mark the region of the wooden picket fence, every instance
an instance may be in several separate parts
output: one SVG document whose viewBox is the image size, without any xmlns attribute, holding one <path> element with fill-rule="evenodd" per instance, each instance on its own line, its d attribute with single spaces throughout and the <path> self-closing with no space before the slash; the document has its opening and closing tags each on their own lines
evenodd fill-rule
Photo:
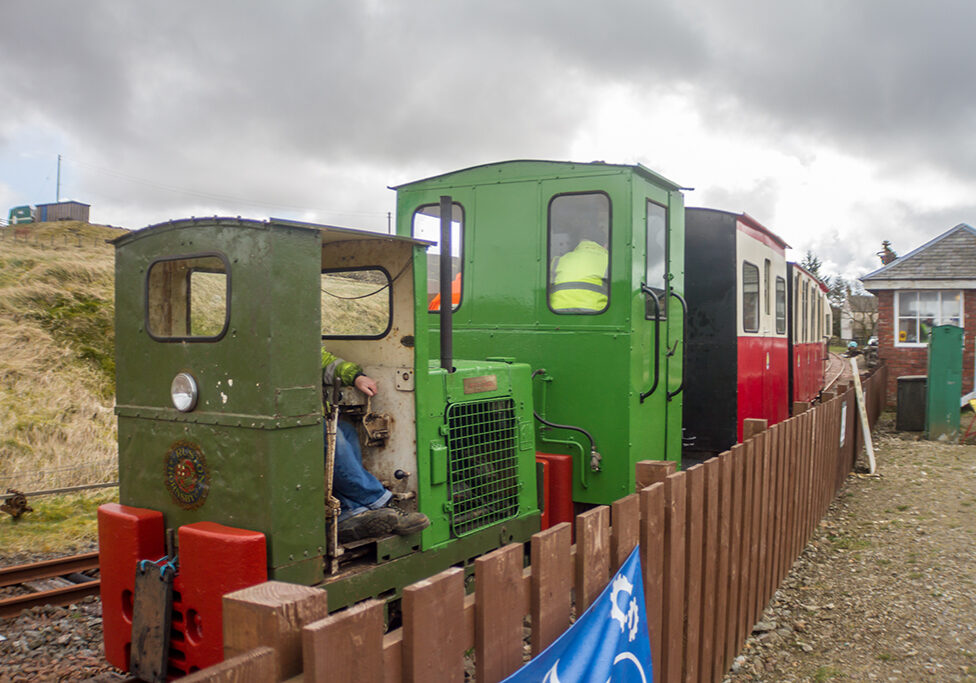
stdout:
<svg viewBox="0 0 976 683">
<path fill-rule="evenodd" d="M 512 544 L 475 560 L 475 592 L 466 594 L 463 569 L 451 568 L 403 590 L 401 628 L 384 633 L 384 602 L 373 599 L 328 616 L 326 591 L 272 581 L 224 597 L 224 663 L 188 676 L 187 681 L 287 680 L 389 682 L 464 681 L 465 660 L 473 658 L 477 682 L 499 681 L 519 668 L 529 653 L 538 653 L 569 627 L 573 613 L 579 614 L 594 600 L 634 547 L 639 544 L 655 681 L 720 681 L 852 468 L 863 443 L 853 389 L 845 387 L 816 406 L 767 429 L 758 420 L 749 422 L 745 442 L 699 465 L 677 473 L 672 462 L 638 463 L 639 492 L 582 514 L 575 519 L 576 543 L 571 545 L 570 524 L 562 524 L 532 536 L 527 567 L 523 544 Z M 865 405 L 872 427 L 883 408 L 886 370 L 883 366 L 865 381 Z"/>
</svg>

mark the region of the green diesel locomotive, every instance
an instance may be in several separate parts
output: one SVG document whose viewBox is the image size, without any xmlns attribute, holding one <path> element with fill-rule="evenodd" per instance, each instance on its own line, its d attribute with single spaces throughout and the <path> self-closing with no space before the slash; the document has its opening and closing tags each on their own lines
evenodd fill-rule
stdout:
<svg viewBox="0 0 976 683">
<path fill-rule="evenodd" d="M 438 359 L 427 329 L 426 243 L 415 239 L 291 222 L 212 218 L 175 221 L 132 232 L 116 240 L 116 329 L 120 504 L 103 506 L 99 513 L 106 655 L 118 667 L 180 675 L 222 659 L 220 595 L 266 579 L 324 585 L 332 610 L 368 596 L 395 595 L 403 586 L 513 540 L 524 540 L 539 529 L 529 366 L 502 361 Z M 432 524 L 415 536 L 391 536 L 343 545 L 338 544 L 325 453 L 321 351 L 323 344 L 333 353 L 357 361 L 381 387 L 371 399 L 351 387 L 343 387 L 327 401 L 359 426 L 365 465 L 394 493 L 401 506 L 427 514 Z M 147 636 L 157 626 L 149 615 L 171 614 L 172 627 L 165 643 Z"/>
</svg>

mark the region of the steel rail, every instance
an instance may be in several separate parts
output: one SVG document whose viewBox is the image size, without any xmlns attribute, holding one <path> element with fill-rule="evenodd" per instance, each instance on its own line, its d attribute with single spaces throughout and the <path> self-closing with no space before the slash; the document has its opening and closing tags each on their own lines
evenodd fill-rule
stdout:
<svg viewBox="0 0 976 683">
<path fill-rule="evenodd" d="M 98 568 L 98 552 L 84 554 L 44 561 L 37 563 L 0 568 L 0 588 L 18 585 L 31 581 L 62 577 Z M 39 605 L 68 605 L 90 595 L 98 594 L 101 580 L 94 578 L 89 580 L 67 586 L 7 597 L 0 599 L 0 618 L 16 617 L 22 610 Z"/>
<path fill-rule="evenodd" d="M 35 563 L 0 568 L 0 587 L 16 585 L 29 581 L 62 576 L 69 574 L 98 568 L 98 551 L 84 554 L 53 559 Z"/>
<path fill-rule="evenodd" d="M 839 380 L 845 369 L 845 365 L 843 361 L 839 355 L 830 351 L 829 354 L 831 356 L 839 362 L 839 369 L 836 374 L 833 378 L 825 383 L 825 390 L 830 390 L 835 383 Z"/>
<path fill-rule="evenodd" d="M 99 579 L 92 579 L 91 581 L 55 589 L 0 599 L 0 618 L 16 617 L 22 610 L 37 606 L 46 605 L 65 606 L 76 602 L 85 597 L 98 594 L 100 583 Z"/>
</svg>

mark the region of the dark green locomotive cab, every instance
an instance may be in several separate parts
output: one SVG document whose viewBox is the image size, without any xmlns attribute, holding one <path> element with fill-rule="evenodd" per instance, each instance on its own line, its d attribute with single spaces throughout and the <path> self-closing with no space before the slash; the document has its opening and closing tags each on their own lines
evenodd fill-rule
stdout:
<svg viewBox="0 0 976 683">
<path fill-rule="evenodd" d="M 452 197 L 452 296 L 455 351 L 463 357 L 486 358 L 503 355 L 531 365 L 537 418 L 535 430 L 537 450 L 573 456 L 572 499 L 578 503 L 609 503 L 635 490 L 635 462 L 645 459 L 681 461 L 683 324 L 683 198 L 679 186 L 640 165 L 584 164 L 544 161 L 510 161 L 469 168 L 397 186 L 398 234 L 437 241 L 441 196 Z M 440 309 L 438 272 L 430 269 L 428 309 Z M 437 334 L 437 316 L 431 315 L 431 334 Z M 437 259 L 437 245 L 428 258 Z"/>
<path fill-rule="evenodd" d="M 426 243 L 415 239 L 278 220 L 264 221 L 213 218 L 175 221 L 133 232 L 116 240 L 116 323 L 120 504 L 162 512 L 166 529 L 203 521 L 264 533 L 267 542 L 268 578 L 310 584 L 330 582 L 330 609 L 369 595 L 389 593 L 439 567 L 460 562 L 511 539 L 522 540 L 538 528 L 529 366 L 510 363 L 454 361 L 451 373 L 432 362 L 426 291 Z M 321 347 L 360 366 L 379 383 L 379 394 L 369 399 L 349 386 L 330 398 L 360 427 L 364 464 L 408 507 L 426 513 L 432 525 L 413 537 L 393 537 L 353 548 L 330 545 L 324 453 Z"/>
</svg>

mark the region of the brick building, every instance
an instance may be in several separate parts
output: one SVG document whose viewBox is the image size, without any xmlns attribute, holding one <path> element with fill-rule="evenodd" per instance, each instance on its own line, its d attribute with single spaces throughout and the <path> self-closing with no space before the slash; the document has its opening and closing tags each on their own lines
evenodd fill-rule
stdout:
<svg viewBox="0 0 976 683">
<path fill-rule="evenodd" d="M 973 391 L 976 374 L 974 363 L 974 343 L 976 339 L 976 229 L 966 224 L 960 224 L 925 244 L 860 279 L 867 290 L 878 297 L 878 324 L 879 356 L 889 365 L 887 395 L 889 404 L 895 402 L 898 376 L 925 375 L 927 371 L 927 328 L 945 323 L 964 327 L 963 373 L 962 377 L 963 391 Z"/>
</svg>

